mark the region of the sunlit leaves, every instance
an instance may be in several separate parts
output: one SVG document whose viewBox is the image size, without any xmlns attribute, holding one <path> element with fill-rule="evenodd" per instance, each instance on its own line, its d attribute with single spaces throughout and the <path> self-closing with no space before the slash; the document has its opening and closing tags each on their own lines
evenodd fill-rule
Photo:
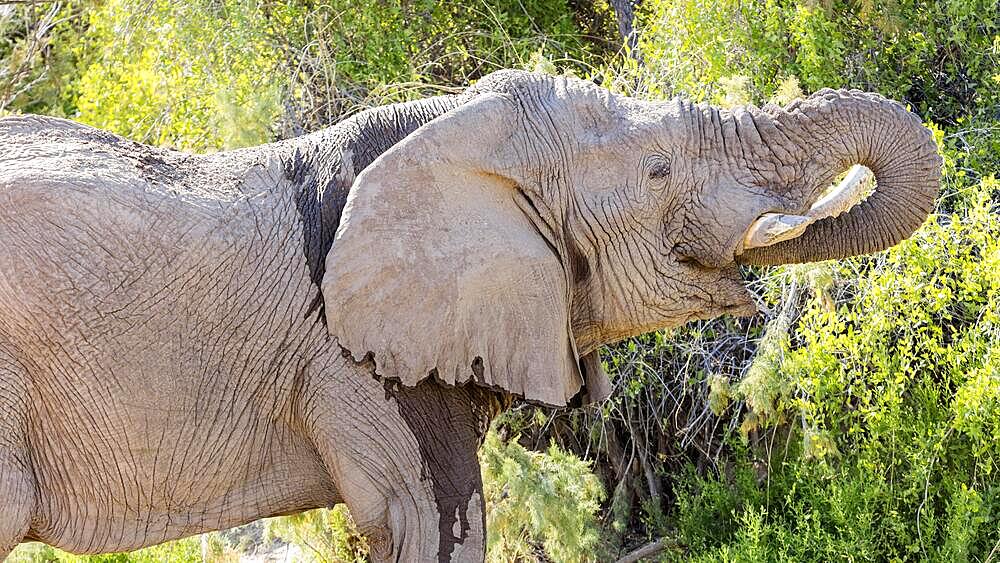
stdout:
<svg viewBox="0 0 1000 563">
<path fill-rule="evenodd" d="M 553 561 L 579 562 L 600 560 L 596 550 L 600 538 L 596 515 L 605 496 L 603 488 L 587 463 L 553 445 L 544 453 L 527 451 L 514 440 L 504 443 L 492 431 L 487 436 L 480 453 L 484 479 L 484 492 L 487 503 L 488 561 L 534 560 L 539 550 Z"/>
</svg>

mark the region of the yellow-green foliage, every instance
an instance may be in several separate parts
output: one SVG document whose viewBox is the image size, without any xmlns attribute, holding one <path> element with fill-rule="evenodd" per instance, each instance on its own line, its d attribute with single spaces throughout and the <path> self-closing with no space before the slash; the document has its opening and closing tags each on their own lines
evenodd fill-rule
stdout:
<svg viewBox="0 0 1000 563">
<path fill-rule="evenodd" d="M 319 562 L 335 562 L 365 561 L 368 550 L 365 540 L 359 533 L 345 506 L 339 505 L 332 509 L 324 510 L 316 510 L 292 516 L 267 520 L 265 528 L 265 539 L 273 538 L 298 547 L 304 560 Z"/>
<path fill-rule="evenodd" d="M 928 116 L 943 116 L 1000 102 L 1000 42 L 997 38 L 998 8 L 995 0 L 943 0 L 929 3 L 917 0 L 874 1 L 870 0 L 657 0 L 643 3 L 640 26 L 648 89 L 653 92 L 681 92 L 696 99 L 725 103 L 727 95 L 739 94 L 758 102 L 772 98 L 786 78 L 795 78 L 805 91 L 845 86 L 875 89 L 890 97 L 910 100 Z"/>
<path fill-rule="evenodd" d="M 464 85 L 470 79 L 499 67 L 526 65 L 532 53 L 547 52 L 560 61 L 586 57 L 590 47 L 580 38 L 564 0 L 537 0 L 516 5 L 490 0 L 477 0 L 471 4 L 391 1 L 376 4 L 344 0 L 325 3 L 212 0 L 173 1 L 107 0 L 91 13 L 83 47 L 78 48 L 80 67 L 72 98 L 79 120 L 145 142 L 199 151 L 255 145 L 276 138 L 279 116 L 295 131 L 324 124 L 364 105 L 419 97 L 424 83 Z"/>
<path fill-rule="evenodd" d="M 1000 250 L 1000 182 L 989 175 L 955 193 L 952 211 L 938 216 L 913 237 L 880 259 L 854 259 L 835 268 L 840 301 L 833 311 L 816 298 L 808 304 L 795 329 L 799 344 L 785 353 L 777 371 L 791 391 L 778 406 L 793 423 L 781 432 L 781 450 L 763 453 L 771 456 L 766 483 L 757 482 L 748 452 L 736 458 L 737 470 L 728 478 L 689 477 L 680 501 L 678 526 L 699 560 L 814 561 L 841 559 L 877 561 L 923 559 L 958 561 L 983 559 L 1000 541 Z"/>
<path fill-rule="evenodd" d="M 279 56 L 268 39 L 269 23 L 255 2 L 195 0 L 191 2 L 109 0 L 91 14 L 81 58 L 86 63 L 76 86 L 75 103 L 80 121 L 148 143 L 197 150 L 238 147 L 271 140 L 271 127 L 280 112 L 279 97 L 285 84 L 284 69 L 279 68 Z"/>
<path fill-rule="evenodd" d="M 591 472 L 589 464 L 553 445 L 544 453 L 527 451 L 514 440 L 503 442 L 491 431 L 480 452 L 484 478 L 484 492 L 487 504 L 488 560 L 493 561 L 533 560 L 540 554 L 553 561 L 592 561 L 598 559 L 599 530 L 595 519 L 604 495 L 600 482 Z"/>
<path fill-rule="evenodd" d="M 33 543 L 20 546 L 8 557 L 8 563 L 47 563 L 51 562 L 70 563 L 161 563 L 167 561 L 174 563 L 237 563 L 240 559 L 239 554 L 226 546 L 218 534 L 213 533 L 204 537 L 204 546 L 201 535 L 132 552 L 94 556 L 75 556 L 42 544 Z"/>
<path fill-rule="evenodd" d="M 465 3 L 391 0 L 377 4 L 334 0 L 321 6 L 300 3 L 287 14 L 286 35 L 297 48 L 310 40 L 318 42 L 305 48 L 319 61 L 333 64 L 340 87 L 362 87 L 368 90 L 405 87 L 416 81 L 455 86 L 501 66 L 523 66 L 534 52 L 541 49 L 560 62 L 585 58 L 592 49 L 580 35 L 566 0 L 532 0 L 516 3 L 487 0 L 475 0 Z M 294 29 L 301 22 L 301 32 Z"/>
<path fill-rule="evenodd" d="M 85 13 L 94 7 L 96 0 L 70 0 L 65 2 L 29 2 L 0 4 L 0 115 L 9 112 L 21 113 L 32 112 L 65 117 L 73 114 L 74 110 L 66 104 L 68 97 L 66 90 L 78 75 L 75 52 L 87 27 Z"/>
</svg>

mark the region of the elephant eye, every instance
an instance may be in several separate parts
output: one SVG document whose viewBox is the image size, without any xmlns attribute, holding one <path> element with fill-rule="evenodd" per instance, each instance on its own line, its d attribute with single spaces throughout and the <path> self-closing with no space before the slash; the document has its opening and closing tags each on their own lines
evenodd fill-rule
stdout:
<svg viewBox="0 0 1000 563">
<path fill-rule="evenodd" d="M 651 180 L 660 180 L 666 178 L 670 173 L 670 161 L 660 155 L 650 160 L 651 161 L 648 174 Z"/>
</svg>

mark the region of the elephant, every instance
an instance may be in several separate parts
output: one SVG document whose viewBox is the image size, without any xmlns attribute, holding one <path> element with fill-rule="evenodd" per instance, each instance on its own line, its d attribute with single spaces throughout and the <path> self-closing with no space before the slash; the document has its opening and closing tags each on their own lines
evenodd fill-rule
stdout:
<svg viewBox="0 0 1000 563">
<path fill-rule="evenodd" d="M 258 519 L 346 503 L 376 561 L 482 561 L 485 556 L 484 502 L 477 450 L 492 419 L 515 402 L 569 408 L 601 401 L 613 390 L 597 354 L 600 346 L 697 319 L 757 313 L 740 268 L 835 259 L 888 249 L 910 235 L 931 214 L 939 187 L 941 163 L 931 133 L 904 106 L 873 93 L 826 89 L 787 105 L 722 109 L 683 100 L 649 101 L 622 96 L 584 79 L 504 69 L 485 76 L 460 92 L 369 109 L 319 132 L 257 147 L 200 155 L 150 147 L 68 120 L 27 115 L 0 119 L 0 557 L 23 541 L 39 541 L 80 555 L 130 550 Z M 872 193 L 829 187 L 852 164 L 868 167 L 878 183 Z"/>
</svg>

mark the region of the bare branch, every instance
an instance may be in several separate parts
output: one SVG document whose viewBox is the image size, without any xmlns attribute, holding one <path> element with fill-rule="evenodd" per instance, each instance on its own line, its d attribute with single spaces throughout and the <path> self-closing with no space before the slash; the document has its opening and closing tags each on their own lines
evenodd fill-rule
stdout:
<svg viewBox="0 0 1000 563">
<path fill-rule="evenodd" d="M 669 549 L 674 549 L 682 547 L 674 540 L 663 536 L 662 538 L 644 545 L 630 552 L 620 559 L 615 563 L 635 563 L 643 559 L 649 558 Z"/>
<path fill-rule="evenodd" d="M 618 26 L 618 30 L 624 45 L 627 49 L 630 56 L 634 59 L 639 60 L 638 38 L 634 26 L 635 17 L 634 12 L 639 3 L 639 0 L 610 0 L 609 2 L 616 16 Z"/>
</svg>

